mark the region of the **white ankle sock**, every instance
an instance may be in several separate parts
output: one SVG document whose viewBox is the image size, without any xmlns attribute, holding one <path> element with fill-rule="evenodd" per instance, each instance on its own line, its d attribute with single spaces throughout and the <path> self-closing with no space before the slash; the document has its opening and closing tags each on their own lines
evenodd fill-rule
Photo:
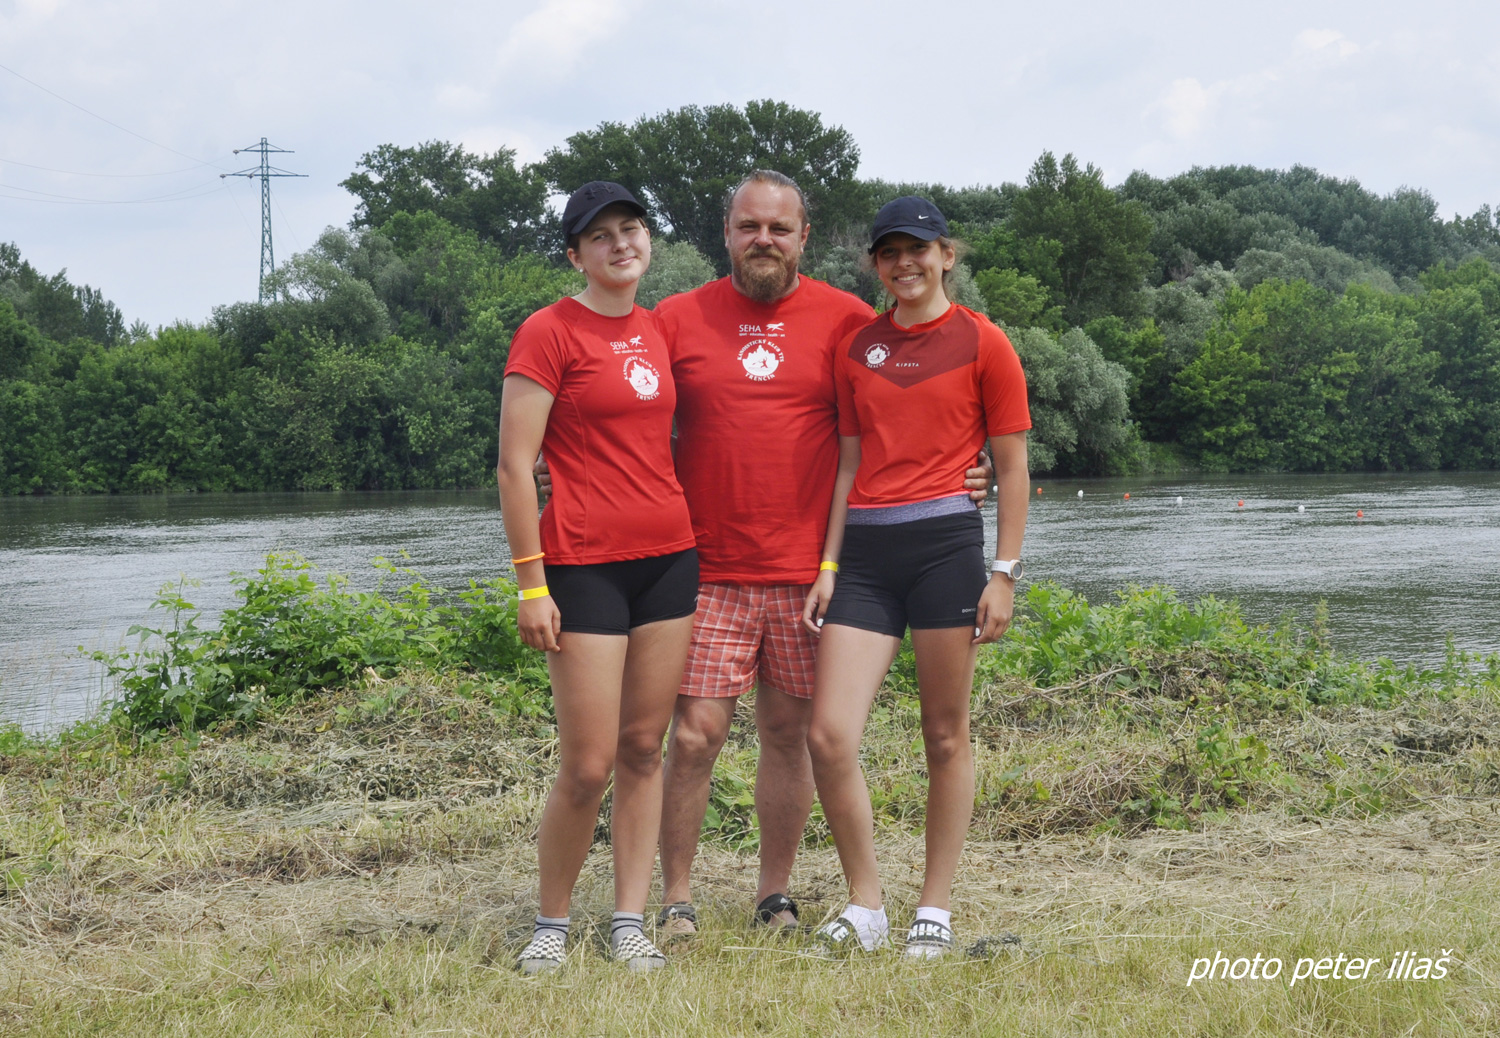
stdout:
<svg viewBox="0 0 1500 1038">
<path fill-rule="evenodd" d="M 570 917 L 545 917 L 539 914 L 535 918 L 534 937 L 539 936 L 545 932 L 553 932 L 557 934 L 566 942 L 570 924 Z"/>
<path fill-rule="evenodd" d="M 918 906 L 915 917 L 917 921 L 931 921 L 939 923 L 951 930 L 951 911 L 927 906 Z"/>
<path fill-rule="evenodd" d="M 884 944 L 889 934 L 889 922 L 884 907 L 872 909 L 850 903 L 840 915 L 849 921 L 854 927 L 862 948 L 866 951 L 872 951 Z"/>
<path fill-rule="evenodd" d="M 624 935 L 630 932 L 643 933 L 644 915 L 637 913 L 629 913 L 617 911 L 613 913 L 611 927 L 611 950 L 617 950 Z"/>
</svg>

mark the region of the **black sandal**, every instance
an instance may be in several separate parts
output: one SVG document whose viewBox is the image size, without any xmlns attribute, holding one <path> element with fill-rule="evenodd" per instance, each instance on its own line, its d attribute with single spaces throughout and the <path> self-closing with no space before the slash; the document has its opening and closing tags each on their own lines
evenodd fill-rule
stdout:
<svg viewBox="0 0 1500 1038">
<path fill-rule="evenodd" d="M 797 904 L 784 893 L 773 893 L 760 901 L 755 910 L 754 921 L 756 925 L 793 932 L 799 928 L 799 923 L 787 924 L 777 917 L 783 912 L 789 912 L 794 919 L 801 920 Z"/>
</svg>

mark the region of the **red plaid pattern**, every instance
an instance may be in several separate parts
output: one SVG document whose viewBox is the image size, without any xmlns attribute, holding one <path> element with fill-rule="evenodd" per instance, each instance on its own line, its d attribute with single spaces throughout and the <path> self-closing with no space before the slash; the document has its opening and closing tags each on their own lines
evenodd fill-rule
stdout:
<svg viewBox="0 0 1500 1038">
<path fill-rule="evenodd" d="M 801 614 L 810 585 L 751 585 L 701 584 L 688 657 L 680 694 L 705 698 L 734 698 L 750 690 L 759 679 L 775 689 L 798 698 L 810 699 L 814 688 L 816 639 L 801 623 Z"/>
</svg>

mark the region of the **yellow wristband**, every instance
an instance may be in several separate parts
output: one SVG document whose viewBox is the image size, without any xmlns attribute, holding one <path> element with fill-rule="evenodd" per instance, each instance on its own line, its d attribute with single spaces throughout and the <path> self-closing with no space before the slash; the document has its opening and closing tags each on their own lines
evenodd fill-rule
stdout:
<svg viewBox="0 0 1500 1038">
<path fill-rule="evenodd" d="M 544 597 L 550 594 L 548 587 L 546 584 L 537 587 L 525 589 L 521 589 L 518 596 L 519 600 L 524 601 L 531 600 Z"/>
<path fill-rule="evenodd" d="M 512 560 L 514 566 L 540 560 L 545 557 L 545 552 L 540 552 L 536 554 L 522 558 Z"/>
<path fill-rule="evenodd" d="M 836 561 L 821 561 L 820 568 L 819 566 L 820 572 L 825 571 L 839 572 L 839 565 Z"/>
</svg>

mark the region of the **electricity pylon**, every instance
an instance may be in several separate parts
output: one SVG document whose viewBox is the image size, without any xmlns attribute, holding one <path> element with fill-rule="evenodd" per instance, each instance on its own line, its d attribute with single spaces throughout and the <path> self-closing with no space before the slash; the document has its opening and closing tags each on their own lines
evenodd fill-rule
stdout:
<svg viewBox="0 0 1500 1038">
<path fill-rule="evenodd" d="M 221 179 L 228 176 L 260 177 L 262 181 L 262 216 L 259 301 L 265 303 L 268 293 L 274 298 L 274 288 L 268 288 L 268 278 L 274 270 L 274 255 L 272 235 L 270 177 L 307 177 L 270 166 L 268 156 L 272 153 L 294 153 L 289 150 L 269 145 L 263 136 L 257 146 L 234 150 L 234 154 L 244 153 L 258 153 L 261 157 L 259 166 L 232 173 L 221 174 Z"/>
</svg>

